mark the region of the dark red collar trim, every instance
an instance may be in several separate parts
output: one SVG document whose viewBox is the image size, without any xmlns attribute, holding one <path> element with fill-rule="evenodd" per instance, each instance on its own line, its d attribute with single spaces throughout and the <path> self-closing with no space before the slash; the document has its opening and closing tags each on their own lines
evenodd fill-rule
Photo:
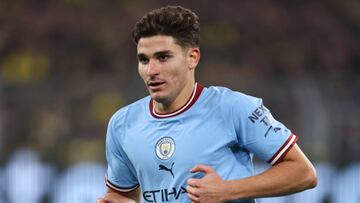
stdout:
<svg viewBox="0 0 360 203">
<path fill-rule="evenodd" d="M 153 99 L 150 99 L 149 105 L 149 109 L 152 116 L 156 118 L 167 118 L 175 116 L 180 114 L 184 112 L 190 108 L 197 100 L 201 94 L 202 91 L 204 87 L 201 85 L 197 83 L 195 83 L 195 87 L 192 94 L 188 100 L 182 107 L 175 111 L 170 113 L 164 114 L 157 113 L 153 104 Z"/>
</svg>

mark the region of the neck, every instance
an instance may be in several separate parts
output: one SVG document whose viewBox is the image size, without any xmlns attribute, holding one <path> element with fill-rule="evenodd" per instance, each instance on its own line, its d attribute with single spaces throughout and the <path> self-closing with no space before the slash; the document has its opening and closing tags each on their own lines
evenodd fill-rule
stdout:
<svg viewBox="0 0 360 203">
<path fill-rule="evenodd" d="M 192 82 L 187 84 L 181 91 L 178 95 L 173 101 L 163 102 L 162 103 L 154 101 L 155 109 L 157 113 L 164 114 L 170 113 L 175 111 L 179 109 L 183 106 L 184 106 L 191 96 L 194 90 L 195 86 L 195 82 L 194 81 Z"/>
</svg>

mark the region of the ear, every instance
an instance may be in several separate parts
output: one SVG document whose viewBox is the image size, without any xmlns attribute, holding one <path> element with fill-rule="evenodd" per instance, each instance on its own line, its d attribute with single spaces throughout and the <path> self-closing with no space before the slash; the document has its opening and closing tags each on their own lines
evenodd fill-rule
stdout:
<svg viewBox="0 0 360 203">
<path fill-rule="evenodd" d="M 198 64 L 200 60 L 200 49 L 198 48 L 189 48 L 188 52 L 189 64 L 189 68 L 191 69 L 195 69 L 195 68 Z"/>
</svg>

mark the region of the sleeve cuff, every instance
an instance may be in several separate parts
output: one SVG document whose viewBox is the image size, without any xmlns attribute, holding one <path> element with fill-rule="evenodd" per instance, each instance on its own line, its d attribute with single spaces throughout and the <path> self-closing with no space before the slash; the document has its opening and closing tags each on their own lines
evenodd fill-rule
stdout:
<svg viewBox="0 0 360 203">
<path fill-rule="evenodd" d="M 135 186 L 127 187 L 120 187 L 114 184 L 108 180 L 107 176 L 105 176 L 105 180 L 106 186 L 110 188 L 119 192 L 130 192 L 136 190 L 139 186 L 139 184 L 133 185 Z"/>
<path fill-rule="evenodd" d="M 291 134 L 287 140 L 285 142 L 279 149 L 272 157 L 272 158 L 267 161 L 268 163 L 272 165 L 276 165 L 277 163 L 281 162 L 281 161 L 292 147 L 296 142 L 298 138 L 298 137 L 293 134 Z"/>
</svg>

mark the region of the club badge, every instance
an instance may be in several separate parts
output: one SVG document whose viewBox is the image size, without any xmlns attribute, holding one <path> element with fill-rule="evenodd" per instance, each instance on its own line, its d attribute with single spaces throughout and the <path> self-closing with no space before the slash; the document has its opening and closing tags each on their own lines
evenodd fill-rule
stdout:
<svg viewBox="0 0 360 203">
<path fill-rule="evenodd" d="M 170 158 L 173 154 L 175 150 L 175 143 L 173 139 L 169 137 L 162 137 L 157 143 L 155 147 L 156 147 L 156 153 L 157 157 L 161 159 L 162 160 L 166 160 Z"/>
</svg>

